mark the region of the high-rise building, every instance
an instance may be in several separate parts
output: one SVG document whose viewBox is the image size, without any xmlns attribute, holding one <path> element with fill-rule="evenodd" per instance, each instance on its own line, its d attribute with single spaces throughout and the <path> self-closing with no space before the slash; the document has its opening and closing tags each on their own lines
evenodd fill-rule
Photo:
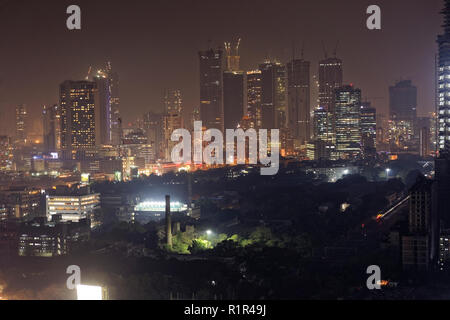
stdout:
<svg viewBox="0 0 450 320">
<path fill-rule="evenodd" d="M 319 85 L 318 100 L 319 104 L 318 108 L 322 108 L 320 112 L 326 112 L 325 125 L 322 127 L 327 130 L 324 138 L 331 158 L 333 154 L 336 142 L 335 129 L 335 89 L 340 88 L 343 84 L 343 67 L 342 60 L 336 57 L 326 58 L 323 60 L 319 61 L 319 72 L 318 87 Z M 319 124 L 315 124 L 316 127 Z"/>
<path fill-rule="evenodd" d="M 205 128 L 215 128 L 224 131 L 224 121 L 223 116 L 224 112 L 223 105 L 223 53 L 222 49 L 211 49 L 199 52 L 200 68 L 200 109 L 201 119 Z"/>
<path fill-rule="evenodd" d="M 0 171 L 7 171 L 12 170 L 13 162 L 13 150 L 10 137 L 6 136 L 0 136 Z"/>
<path fill-rule="evenodd" d="M 376 138 L 377 134 L 376 125 L 376 108 L 372 107 L 370 102 L 364 102 L 361 104 L 360 115 L 361 143 L 364 156 L 373 155 L 376 153 Z"/>
<path fill-rule="evenodd" d="M 439 141 L 438 143 L 440 154 L 447 154 L 450 149 L 450 1 L 446 0 L 445 3 L 445 7 L 441 12 L 444 16 L 444 33 L 438 36 L 437 40 L 439 48 L 438 69 L 438 86 L 437 90 L 438 94 L 438 117 L 439 129 L 438 127 L 439 135 Z"/>
<path fill-rule="evenodd" d="M 261 122 L 262 128 L 267 129 L 278 128 L 278 129 L 287 127 L 287 100 L 286 77 L 286 66 L 278 62 L 277 62 L 266 61 L 258 67 L 261 71 Z"/>
<path fill-rule="evenodd" d="M 154 155 L 156 159 L 163 159 L 165 155 L 164 152 L 164 141 L 163 118 L 163 114 L 153 113 L 154 112 L 149 112 L 143 115 L 144 128 L 147 138 L 147 143 L 153 146 L 154 151 Z"/>
<path fill-rule="evenodd" d="M 110 61 L 109 63 L 108 61 L 106 69 L 106 73 L 109 80 L 110 90 L 111 123 L 111 145 L 121 145 L 122 129 L 120 111 L 119 85 L 119 77 L 117 73 L 112 69 Z"/>
<path fill-rule="evenodd" d="M 230 71 L 226 70 L 223 75 L 224 115 L 224 123 L 225 129 L 235 129 L 238 125 L 244 114 L 244 73 L 241 71 Z"/>
<path fill-rule="evenodd" d="M 99 140 L 95 143 L 103 145 L 110 145 L 112 141 L 112 127 L 111 96 L 111 89 L 110 80 L 107 74 L 100 69 L 94 77 L 94 82 L 96 83 L 97 91 L 95 106 L 99 119 L 96 119 L 98 125 L 96 129 L 97 131 L 97 135 Z"/>
<path fill-rule="evenodd" d="M 420 155 L 422 157 L 429 157 L 431 152 L 430 145 L 430 128 L 423 125 L 420 129 L 419 135 Z"/>
<path fill-rule="evenodd" d="M 428 269 L 437 263 L 439 243 L 438 222 L 433 213 L 433 207 L 432 203 L 433 195 L 433 181 L 420 177 L 413 187 L 409 190 L 409 203 L 408 232 L 402 236 L 402 264 L 405 269 Z"/>
<path fill-rule="evenodd" d="M 18 105 L 16 108 L 16 119 L 15 117 L 16 123 L 16 141 L 21 143 L 25 142 L 25 141 L 27 137 L 27 123 L 28 115 L 27 110 L 25 105 Z"/>
<path fill-rule="evenodd" d="M 294 138 L 299 141 L 301 145 L 305 145 L 311 139 L 311 128 L 310 119 L 311 115 L 310 108 L 310 62 L 302 59 L 294 59 L 287 64 L 288 92 L 288 126 Z"/>
<path fill-rule="evenodd" d="M 340 88 L 343 84 L 343 69 L 342 60 L 334 57 L 319 61 L 319 106 L 325 108 L 328 112 L 333 113 L 334 111 L 335 95 L 335 89 Z"/>
<path fill-rule="evenodd" d="M 43 128 L 43 136 L 44 152 L 48 153 L 55 152 L 60 149 L 60 110 L 58 104 L 52 105 L 44 105 L 42 110 Z"/>
<path fill-rule="evenodd" d="M 253 124 L 253 128 L 261 128 L 262 124 L 261 113 L 261 103 L 262 85 L 261 70 L 253 70 L 251 71 L 247 71 L 246 75 L 247 79 L 246 83 L 247 85 L 247 114 L 250 120 Z"/>
<path fill-rule="evenodd" d="M 239 39 L 236 46 L 232 48 L 230 43 L 225 43 L 226 69 L 223 74 L 223 94 L 224 116 L 224 129 L 235 129 L 244 115 L 244 72 L 240 70 L 239 60 L 240 62 L 239 49 L 240 39 Z"/>
<path fill-rule="evenodd" d="M 361 150 L 360 110 L 361 106 L 361 90 L 348 85 L 335 90 L 335 111 L 336 149 L 336 153 L 338 157 L 347 159 L 356 157 L 360 154 Z"/>
<path fill-rule="evenodd" d="M 438 36 L 437 40 L 439 48 L 439 54 L 437 70 L 438 82 L 437 94 L 438 126 L 438 143 L 439 155 L 435 162 L 436 198 L 436 208 L 439 218 L 443 223 L 443 229 L 450 228 L 450 202 L 447 200 L 450 193 L 450 105 L 450 0 L 445 0 L 445 7 L 441 12 L 444 17 L 444 33 Z"/>
<path fill-rule="evenodd" d="M 417 88 L 413 86 L 410 80 L 402 80 L 404 81 L 399 81 L 393 86 L 389 86 L 389 93 L 390 97 L 389 101 L 390 113 L 389 131 L 390 139 L 390 149 L 394 152 L 414 152 L 418 153 L 417 142 L 413 137 L 418 136 L 417 123 L 417 115 L 416 111 L 417 103 Z"/>
<path fill-rule="evenodd" d="M 99 110 L 95 108 L 95 96 L 97 92 L 97 86 L 95 82 L 85 81 L 74 81 L 66 80 L 60 86 L 61 129 L 61 148 L 63 152 L 63 157 L 67 159 L 82 159 L 89 156 L 90 152 L 96 145 L 96 140 L 99 139 L 98 132 L 96 138 L 96 128 L 99 124 Z"/>
<path fill-rule="evenodd" d="M 164 100 L 165 113 L 164 116 L 164 142 L 165 159 L 170 162 L 171 156 L 171 151 L 178 142 L 171 141 L 171 136 L 175 129 L 184 128 L 183 118 L 182 114 L 183 112 L 181 92 L 178 90 L 169 89 L 165 91 Z"/>
<path fill-rule="evenodd" d="M 414 124 L 416 120 L 417 114 L 416 110 L 417 106 L 417 88 L 413 86 L 411 80 L 405 80 L 401 81 L 398 81 L 394 86 L 390 86 L 389 89 L 390 101 L 389 99 L 390 113 L 391 120 L 396 121 L 409 121 Z"/>
</svg>

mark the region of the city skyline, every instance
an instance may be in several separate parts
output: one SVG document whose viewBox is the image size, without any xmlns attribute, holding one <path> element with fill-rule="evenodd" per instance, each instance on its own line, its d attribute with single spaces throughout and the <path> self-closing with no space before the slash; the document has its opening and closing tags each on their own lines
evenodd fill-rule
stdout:
<svg viewBox="0 0 450 320">
<path fill-rule="evenodd" d="M 117 22 L 112 24 L 102 15 L 103 1 L 97 1 L 93 4 L 82 1 L 79 4 L 82 10 L 82 30 L 73 32 L 56 26 L 65 22 L 65 3 L 39 5 L 32 3 L 26 4 L 34 9 L 15 16 L 13 21 L 4 13 L 19 10 L 20 5 L 8 1 L 0 6 L 1 24 L 8 48 L 4 53 L 5 58 L 0 75 L 0 110 L 2 135 L 13 130 L 11 118 L 17 105 L 26 104 L 32 117 L 39 115 L 43 105 L 57 103 L 57 85 L 66 80 L 80 80 L 84 78 L 90 66 L 103 68 L 105 61 L 110 61 L 120 77 L 120 106 L 130 111 L 124 117 L 125 125 L 148 111 L 159 112 L 163 109 L 164 89 L 175 87 L 182 91 L 185 112 L 189 113 L 199 104 L 198 71 L 198 51 L 207 49 L 209 39 L 214 47 L 229 39 L 242 38 L 240 53 L 242 71 L 252 70 L 269 57 L 286 64 L 292 57 L 292 43 L 294 41 L 298 57 L 304 41 L 304 59 L 311 62 L 310 77 L 318 74 L 318 61 L 324 58 L 322 40 L 331 58 L 338 40 L 337 56 L 344 61 L 344 83 L 353 83 L 363 90 L 362 100 L 383 97 L 372 102 L 380 113 L 386 113 L 388 104 L 388 87 L 401 79 L 410 79 L 418 88 L 418 115 L 424 115 L 434 108 L 433 74 L 434 56 L 428 48 L 437 46 L 428 35 L 439 33 L 442 19 L 438 15 L 441 1 L 424 1 L 412 3 L 401 1 L 394 3 L 380 2 L 383 12 L 383 28 L 379 31 L 370 31 L 364 28 L 366 4 L 348 0 L 342 6 L 322 1 L 312 4 L 302 4 L 286 1 L 277 4 L 280 13 L 264 12 L 253 0 L 242 4 L 233 1 L 227 8 L 217 10 L 216 5 L 197 0 L 193 6 L 187 3 L 158 2 L 151 8 L 138 0 L 124 9 L 116 4 L 107 4 L 108 17 Z M 205 13 L 210 14 L 204 19 L 209 28 L 192 22 L 184 30 L 176 26 Z M 336 26 L 336 33 L 332 34 L 320 24 L 321 19 L 327 19 L 327 26 Z M 271 14 L 274 22 L 273 26 L 263 23 Z M 392 53 L 384 53 L 383 44 L 392 47 Z M 246 19 L 248 12 L 253 12 L 251 25 Z M 39 50 L 31 50 L 39 41 Z M 171 25 L 172 19 L 177 19 L 177 24 Z M 235 23 L 226 22 L 231 16 Z M 286 13 L 286 8 L 292 9 L 292 13 Z M 277 33 L 285 35 L 278 40 Z M 311 105 L 317 97 L 311 96 Z M 30 22 L 35 28 L 30 32 Z M 18 67 L 14 60 L 22 62 Z M 349 40 L 357 38 L 359 43 Z M 150 43 L 141 40 L 148 38 Z M 394 19 L 400 17 L 409 19 Z"/>
</svg>

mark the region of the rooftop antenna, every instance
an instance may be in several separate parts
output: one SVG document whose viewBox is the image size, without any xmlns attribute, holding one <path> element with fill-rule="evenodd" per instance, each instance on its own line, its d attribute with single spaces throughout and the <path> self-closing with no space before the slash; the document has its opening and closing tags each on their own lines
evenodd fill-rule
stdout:
<svg viewBox="0 0 450 320">
<path fill-rule="evenodd" d="M 89 80 L 89 77 L 91 73 L 92 67 L 93 66 L 89 66 L 88 72 L 85 78 L 85 80 Z"/>
</svg>

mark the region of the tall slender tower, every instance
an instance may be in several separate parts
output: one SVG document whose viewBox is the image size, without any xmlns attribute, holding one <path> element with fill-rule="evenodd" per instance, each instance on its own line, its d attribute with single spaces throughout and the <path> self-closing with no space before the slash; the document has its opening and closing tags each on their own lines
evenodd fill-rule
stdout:
<svg viewBox="0 0 450 320">
<path fill-rule="evenodd" d="M 319 102 L 318 111 L 325 114 L 325 122 L 322 128 L 326 130 L 325 139 L 329 154 L 332 154 L 336 140 L 335 133 L 335 89 L 340 88 L 343 84 L 343 75 L 342 60 L 341 60 L 335 56 L 330 58 L 325 55 L 325 59 L 319 62 Z M 314 117 L 317 119 L 324 119 L 321 117 Z M 315 123 L 315 127 L 319 124 Z"/>
<path fill-rule="evenodd" d="M 200 116 L 204 127 L 209 128 L 215 128 L 224 131 L 224 125 L 223 90 L 223 52 L 220 48 L 216 49 L 211 49 L 199 52 L 200 70 Z"/>
<path fill-rule="evenodd" d="M 259 128 L 262 126 L 261 117 L 261 95 L 262 91 L 261 82 L 262 81 L 261 76 L 261 70 L 250 70 L 252 71 L 247 71 L 246 75 L 247 95 L 247 114 L 254 128 Z"/>
<path fill-rule="evenodd" d="M 225 43 L 226 62 L 226 69 L 223 74 L 223 88 L 224 122 L 224 129 L 235 129 L 238 125 L 244 114 L 244 72 L 240 70 L 239 62 L 240 60 L 239 52 L 240 38 L 235 47 L 231 48 L 231 43 Z"/>
<path fill-rule="evenodd" d="M 266 61 L 258 67 L 261 71 L 261 126 L 265 129 L 271 129 L 276 128 L 281 129 L 287 127 L 287 105 L 286 82 L 286 66 L 276 61 Z"/>
<path fill-rule="evenodd" d="M 298 140 L 301 145 L 305 145 L 310 139 L 311 134 L 310 129 L 310 62 L 302 59 L 295 59 L 295 58 L 287 64 L 288 86 L 288 126 L 294 138 Z"/>
<path fill-rule="evenodd" d="M 25 105 L 18 105 L 16 108 L 16 140 L 21 143 L 25 142 L 25 141 L 27 137 L 27 123 L 28 115 L 27 110 Z"/>
<path fill-rule="evenodd" d="M 98 144 L 108 145 L 111 144 L 112 138 L 112 126 L 111 119 L 112 121 L 111 102 L 111 91 L 110 80 L 105 72 L 100 69 L 94 77 L 94 82 L 96 83 L 97 91 L 97 96 L 96 107 L 98 110 L 99 117 L 98 122 L 97 134 L 99 138 Z"/>
<path fill-rule="evenodd" d="M 59 149 L 60 139 L 60 121 L 59 123 L 60 116 L 60 112 L 59 108 L 57 104 L 53 105 L 47 106 L 44 104 L 42 114 L 43 126 L 43 133 L 44 151 L 48 153 L 57 151 Z"/>
<path fill-rule="evenodd" d="M 121 144 L 121 120 L 120 111 L 119 106 L 120 108 L 119 89 L 119 77 L 117 73 L 113 70 L 110 62 L 107 62 L 106 70 L 105 71 L 109 80 L 110 90 L 110 97 L 111 119 L 111 145 L 117 145 Z"/>
<path fill-rule="evenodd" d="M 165 90 L 164 101 L 165 112 L 163 120 L 164 120 L 164 145 L 165 157 L 168 162 L 171 158 L 171 152 L 173 148 L 177 142 L 171 141 L 171 136 L 174 130 L 184 127 L 183 118 L 182 114 L 183 112 L 181 91 L 172 89 Z"/>
</svg>

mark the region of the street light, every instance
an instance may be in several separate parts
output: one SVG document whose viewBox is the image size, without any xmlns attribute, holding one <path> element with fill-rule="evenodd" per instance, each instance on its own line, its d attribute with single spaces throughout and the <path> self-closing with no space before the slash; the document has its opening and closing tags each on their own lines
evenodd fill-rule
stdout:
<svg viewBox="0 0 450 320">
<path fill-rule="evenodd" d="M 212 231 L 210 230 L 206 230 L 206 233 L 208 236 L 212 234 Z"/>
<path fill-rule="evenodd" d="M 389 168 L 384 169 L 386 170 L 386 178 L 388 181 L 389 176 L 389 172 L 392 170 Z"/>
</svg>

